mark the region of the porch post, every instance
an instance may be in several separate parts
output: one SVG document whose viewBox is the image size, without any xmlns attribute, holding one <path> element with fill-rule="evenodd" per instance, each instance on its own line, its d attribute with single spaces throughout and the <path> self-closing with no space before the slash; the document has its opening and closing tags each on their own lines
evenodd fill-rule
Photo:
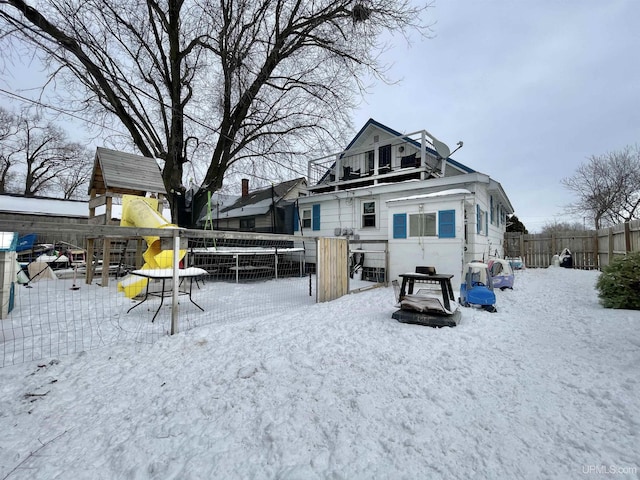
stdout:
<svg viewBox="0 0 640 480">
<path fill-rule="evenodd" d="M 420 165 L 422 169 L 426 169 L 426 133 L 423 129 L 421 132 L 421 141 L 420 154 L 421 156 Z M 420 174 L 420 179 L 425 181 L 426 177 L 426 171 L 422 170 Z"/>
</svg>

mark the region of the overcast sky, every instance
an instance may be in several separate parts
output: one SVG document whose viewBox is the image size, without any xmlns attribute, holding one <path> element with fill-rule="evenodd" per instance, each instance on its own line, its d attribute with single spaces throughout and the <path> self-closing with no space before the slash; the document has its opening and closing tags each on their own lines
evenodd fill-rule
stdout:
<svg viewBox="0 0 640 480">
<path fill-rule="evenodd" d="M 564 212 L 573 197 L 559 182 L 562 177 L 570 176 L 590 155 L 598 155 L 640 143 L 640 0 L 553 0 L 537 1 L 503 0 L 438 0 L 426 15 L 433 23 L 434 38 L 413 43 L 409 48 L 398 39 L 396 48 L 386 56 L 394 65 L 389 74 L 403 79 L 401 85 L 378 85 L 355 115 L 356 129 L 372 118 L 398 131 L 408 132 L 425 129 L 453 148 L 460 139 L 465 146 L 453 155 L 456 160 L 499 181 L 510 198 L 516 213 L 531 232 L 555 220 L 593 223 L 590 219 L 568 217 Z"/>
<path fill-rule="evenodd" d="M 386 54 L 387 62 L 394 63 L 388 74 L 401 84 L 376 86 L 353 117 L 356 132 L 370 117 L 402 133 L 425 129 L 453 148 L 460 139 L 465 145 L 452 158 L 499 181 L 510 198 L 516 213 L 531 232 L 555 220 L 593 223 L 587 218 L 566 216 L 564 207 L 572 201 L 572 195 L 559 183 L 562 177 L 570 176 L 590 155 L 599 155 L 640 143 L 640 27 L 640 0 L 545 0 L 541 1 L 507 0 L 437 0 L 426 14 L 433 27 L 433 39 L 414 38 L 408 47 L 402 38 L 394 38 L 395 48 Z M 23 87 L 37 77 L 37 65 L 17 70 L 15 78 Z M 6 98 L 0 96 L 0 104 L 6 104 Z"/>
</svg>

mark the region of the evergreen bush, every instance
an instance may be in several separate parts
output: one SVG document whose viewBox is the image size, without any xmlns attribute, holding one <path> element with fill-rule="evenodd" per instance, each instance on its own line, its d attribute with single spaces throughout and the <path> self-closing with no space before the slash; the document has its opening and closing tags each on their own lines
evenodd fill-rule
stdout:
<svg viewBox="0 0 640 480">
<path fill-rule="evenodd" d="M 610 264 L 602 269 L 602 272 L 597 281 L 596 287 L 599 292 L 600 303 L 606 308 L 612 308 L 640 310 L 640 252 L 630 253 L 623 257 L 614 258 Z"/>
</svg>

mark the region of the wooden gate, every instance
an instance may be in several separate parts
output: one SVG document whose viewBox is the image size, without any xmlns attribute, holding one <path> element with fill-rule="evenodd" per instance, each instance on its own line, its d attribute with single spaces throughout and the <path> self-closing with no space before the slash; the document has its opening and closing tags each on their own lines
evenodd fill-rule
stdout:
<svg viewBox="0 0 640 480">
<path fill-rule="evenodd" d="M 317 289 L 317 302 L 322 302 L 334 300 L 348 293 L 348 240 L 344 238 L 317 238 Z"/>
</svg>

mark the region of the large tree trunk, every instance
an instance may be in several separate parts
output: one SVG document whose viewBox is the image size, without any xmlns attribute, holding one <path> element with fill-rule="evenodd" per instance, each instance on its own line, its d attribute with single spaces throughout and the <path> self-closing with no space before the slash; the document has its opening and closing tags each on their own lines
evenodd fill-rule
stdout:
<svg viewBox="0 0 640 480">
<path fill-rule="evenodd" d="M 71 108 L 94 116 L 107 131 L 113 118 L 141 155 L 164 160 L 162 175 L 174 222 L 180 218 L 177 199 L 185 193 L 183 171 L 185 162 L 200 159 L 207 163 L 201 185 L 212 192 L 221 188 L 227 172 L 235 165 L 257 170 L 266 177 L 301 172 L 304 155 L 321 145 L 341 140 L 350 127 L 349 111 L 354 105 L 354 95 L 364 92 L 360 77 L 366 73 L 385 80 L 385 66 L 379 63 L 377 37 L 384 32 L 415 30 L 424 33 L 428 30 L 420 17 L 424 8 L 403 0 L 318 0 L 310 3 L 297 0 L 256 0 L 252 1 L 204 0 L 198 2 L 179 0 L 42 0 L 28 5 L 26 0 L 4 0 L 0 13 L 0 28 L 10 33 L 2 38 L 18 37 L 45 53 L 55 75 L 69 75 L 77 84 L 76 96 L 68 101 Z"/>
</svg>

